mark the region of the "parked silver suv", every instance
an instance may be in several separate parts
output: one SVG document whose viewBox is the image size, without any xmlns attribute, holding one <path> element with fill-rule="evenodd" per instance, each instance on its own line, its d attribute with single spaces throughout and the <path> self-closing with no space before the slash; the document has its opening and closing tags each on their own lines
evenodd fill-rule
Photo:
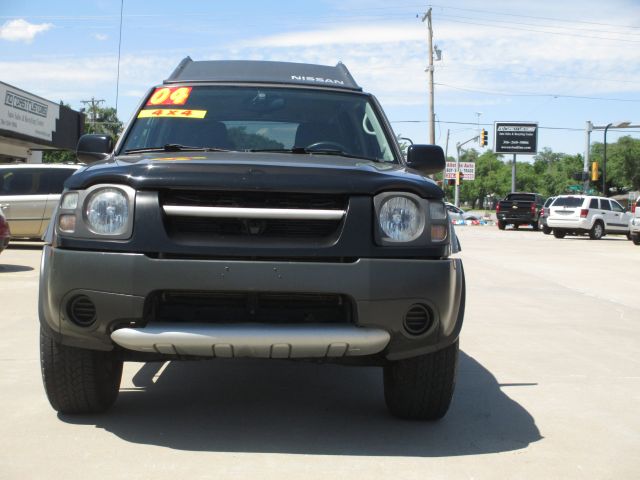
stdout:
<svg viewBox="0 0 640 480">
<path fill-rule="evenodd" d="M 553 233 L 556 238 L 563 238 L 568 234 L 573 235 L 588 234 L 591 239 L 597 240 L 608 234 L 620 234 L 629 235 L 629 223 L 632 216 L 618 202 L 610 198 L 579 195 L 562 195 L 557 197 L 551 206 L 547 222 L 548 227 L 553 228 Z"/>
<path fill-rule="evenodd" d="M 81 165 L 53 164 L 9 164 L 0 166 L 0 205 L 11 227 L 11 238 L 40 239 L 48 226 L 52 213 L 59 201 L 65 180 L 79 169 Z"/>
</svg>

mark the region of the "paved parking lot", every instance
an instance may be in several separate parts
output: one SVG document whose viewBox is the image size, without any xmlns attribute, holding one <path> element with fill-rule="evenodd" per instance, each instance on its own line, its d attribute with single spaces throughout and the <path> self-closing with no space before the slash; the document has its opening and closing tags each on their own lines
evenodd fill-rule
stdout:
<svg viewBox="0 0 640 480">
<path fill-rule="evenodd" d="M 640 248 L 620 236 L 596 241 L 580 238 L 559 239 L 528 230 L 500 231 L 495 227 L 459 227 L 468 286 L 467 314 L 461 340 L 461 361 L 457 387 L 450 413 L 440 423 L 426 424 L 395 420 L 386 413 L 379 369 L 261 361 L 224 361 L 154 364 L 126 364 L 121 394 L 111 413 L 101 416 L 57 416 L 48 404 L 41 385 L 38 356 L 37 277 L 40 249 L 36 246 L 16 244 L 0 255 L 0 308 L 3 331 L 0 355 L 0 479 L 201 478 L 306 478 L 422 479 L 427 478 L 626 479 L 639 478 L 640 456 Z"/>
</svg>

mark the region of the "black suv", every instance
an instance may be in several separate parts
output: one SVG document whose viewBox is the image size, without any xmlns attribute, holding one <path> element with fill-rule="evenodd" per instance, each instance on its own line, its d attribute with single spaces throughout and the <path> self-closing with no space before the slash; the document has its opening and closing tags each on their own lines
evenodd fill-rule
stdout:
<svg viewBox="0 0 640 480">
<path fill-rule="evenodd" d="M 433 145 L 411 145 L 404 160 L 390 126 L 374 96 L 362 92 L 342 63 L 334 67 L 288 63 L 236 61 L 193 61 L 187 57 L 163 84 L 150 90 L 114 149 L 109 136 L 85 135 L 79 140 L 77 157 L 90 164 L 69 179 L 46 238 L 40 282 L 41 361 L 45 390 L 54 409 L 65 413 L 102 412 L 117 399 L 123 362 L 243 357 L 327 361 L 384 367 L 385 398 L 390 411 L 401 417 L 434 420 L 446 414 L 453 393 L 465 299 L 465 282 L 461 259 L 449 258 L 460 246 L 448 220 L 441 189 L 426 175 L 444 169 L 443 150 Z"/>
</svg>

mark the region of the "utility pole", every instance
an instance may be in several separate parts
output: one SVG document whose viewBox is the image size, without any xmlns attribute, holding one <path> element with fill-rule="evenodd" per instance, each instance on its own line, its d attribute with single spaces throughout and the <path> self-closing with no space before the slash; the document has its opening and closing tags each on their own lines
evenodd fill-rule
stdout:
<svg viewBox="0 0 640 480">
<path fill-rule="evenodd" d="M 433 40 L 432 17 L 432 8 L 429 8 L 422 18 L 422 22 L 427 21 L 428 33 L 428 65 L 427 70 L 429 77 L 429 144 L 435 144 L 435 124 L 434 101 L 434 77 L 433 54 Z"/>
<path fill-rule="evenodd" d="M 92 96 L 91 100 L 83 100 L 80 102 L 86 105 L 91 105 L 87 109 L 89 113 L 90 123 L 95 127 L 96 120 L 97 116 L 97 107 L 106 100 L 102 99 L 96 99 Z"/>
<path fill-rule="evenodd" d="M 447 134 L 445 148 L 445 161 L 447 161 L 448 155 L 448 147 L 450 135 L 450 129 L 447 129 Z"/>
<path fill-rule="evenodd" d="M 513 155 L 512 172 L 511 188 L 511 192 L 515 192 L 516 190 L 516 154 L 514 153 Z"/>
<path fill-rule="evenodd" d="M 585 132 L 585 139 L 586 141 L 585 146 L 585 150 L 583 170 L 583 193 L 586 195 L 589 189 L 589 167 L 590 145 L 590 135 L 593 129 L 593 125 L 590 121 L 586 121 Z"/>
</svg>

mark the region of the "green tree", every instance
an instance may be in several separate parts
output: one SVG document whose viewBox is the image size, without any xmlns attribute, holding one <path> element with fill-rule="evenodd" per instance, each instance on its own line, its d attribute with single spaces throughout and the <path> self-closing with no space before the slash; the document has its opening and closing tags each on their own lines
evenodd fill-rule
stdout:
<svg viewBox="0 0 640 480">
<path fill-rule="evenodd" d="M 122 131 L 123 124 L 117 117 L 115 108 L 109 107 L 100 108 L 98 104 L 94 104 L 93 106 L 79 111 L 84 114 L 84 129 L 85 133 L 109 134 L 113 139 L 115 143 Z M 64 150 L 50 150 L 43 152 L 43 163 L 71 163 L 76 162 L 76 157 L 75 152 Z M 69 104 L 65 104 L 61 101 L 59 105 L 70 108 Z"/>
<path fill-rule="evenodd" d="M 627 136 L 623 136 L 614 143 L 607 143 L 606 186 L 609 192 L 621 193 L 630 190 L 635 190 L 640 189 L 640 140 Z M 604 147 L 603 143 L 595 142 L 591 148 L 591 160 L 599 163 L 601 171 L 603 169 Z M 596 183 L 598 188 L 601 189 L 601 180 Z"/>
<path fill-rule="evenodd" d="M 122 131 L 123 124 L 117 117 L 115 108 L 109 107 L 102 108 L 95 104 L 94 105 L 85 109 L 81 109 L 81 112 L 85 114 L 85 133 L 110 134 L 113 139 L 115 143 Z"/>
</svg>

